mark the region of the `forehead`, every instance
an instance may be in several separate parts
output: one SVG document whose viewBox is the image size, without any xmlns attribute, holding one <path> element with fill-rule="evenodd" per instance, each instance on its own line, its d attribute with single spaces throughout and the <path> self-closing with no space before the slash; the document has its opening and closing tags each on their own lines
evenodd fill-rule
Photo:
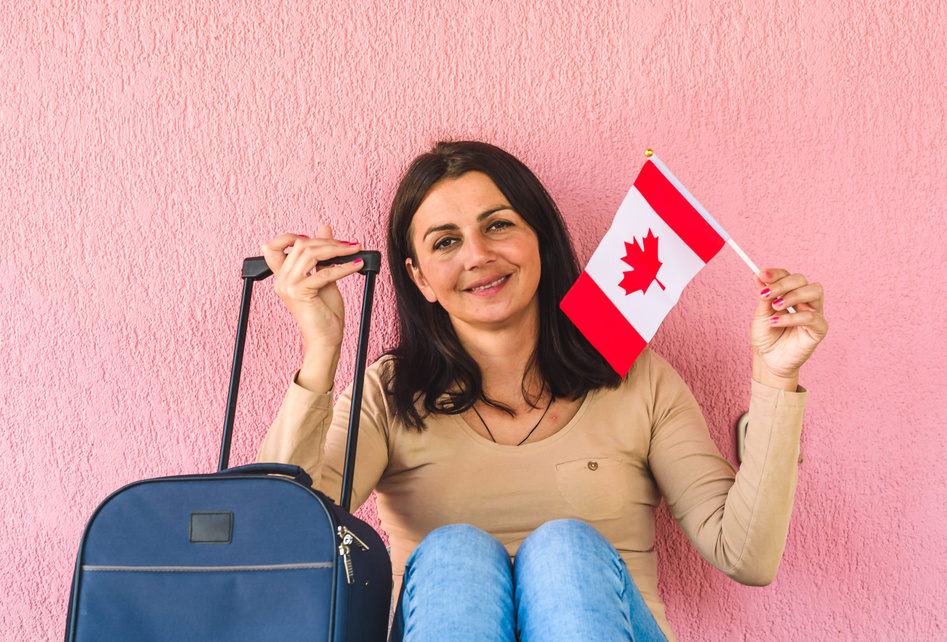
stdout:
<svg viewBox="0 0 947 642">
<path fill-rule="evenodd" d="M 412 228 L 421 228 L 421 221 L 468 215 L 478 215 L 487 210 L 502 206 L 510 207 L 508 200 L 488 175 L 478 171 L 470 171 L 456 178 L 444 179 L 436 183 L 427 194 L 413 217 Z"/>
</svg>

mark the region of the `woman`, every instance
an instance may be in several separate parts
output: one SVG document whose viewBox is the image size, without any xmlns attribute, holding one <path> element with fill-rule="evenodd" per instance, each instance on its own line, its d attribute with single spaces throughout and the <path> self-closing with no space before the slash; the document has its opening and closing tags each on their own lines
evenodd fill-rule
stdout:
<svg viewBox="0 0 947 642">
<path fill-rule="evenodd" d="M 797 386 L 799 369 L 826 333 L 822 287 L 778 268 L 764 271 L 756 279 L 760 300 L 752 323 L 753 375 L 750 426 L 741 472 L 736 473 L 713 445 L 693 396 L 668 364 L 646 349 L 624 378 L 618 377 L 557 307 L 580 272 L 560 215 L 542 185 L 524 165 L 502 150 L 480 142 L 441 143 L 414 161 L 399 186 L 388 221 L 388 258 L 399 310 L 400 345 L 367 370 L 352 506 L 358 506 L 376 489 L 379 514 L 390 541 L 396 588 L 405 574 L 392 638 L 439 640 L 674 639 L 657 590 L 653 511 L 663 497 L 689 539 L 712 564 L 744 584 L 771 582 L 784 547 L 793 497 L 804 394 Z M 276 276 L 276 289 L 298 324 L 306 345 L 303 363 L 261 448 L 259 459 L 299 464 L 308 470 L 324 492 L 338 495 L 350 398 L 346 391 L 333 410 L 331 393 L 342 339 L 342 301 L 334 282 L 359 270 L 358 263 L 316 269 L 317 262 L 359 251 L 359 243 L 337 241 L 324 225 L 313 239 L 287 234 L 266 243 L 264 253 Z"/>
</svg>

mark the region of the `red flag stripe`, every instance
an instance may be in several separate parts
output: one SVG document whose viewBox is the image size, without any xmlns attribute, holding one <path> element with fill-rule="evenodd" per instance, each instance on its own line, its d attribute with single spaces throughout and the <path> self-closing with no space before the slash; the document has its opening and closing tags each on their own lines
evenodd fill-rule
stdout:
<svg viewBox="0 0 947 642">
<path fill-rule="evenodd" d="M 654 163 L 649 160 L 645 164 L 635 181 L 634 186 L 642 195 L 651 207 L 686 244 L 706 263 L 721 249 L 725 241 L 717 232 L 678 190 L 673 185 Z"/>
<path fill-rule="evenodd" d="M 587 273 L 583 272 L 560 304 L 561 308 L 592 344 L 621 376 L 625 376 L 642 350 L 646 347 L 647 343 L 621 313 L 597 284 Z"/>
</svg>

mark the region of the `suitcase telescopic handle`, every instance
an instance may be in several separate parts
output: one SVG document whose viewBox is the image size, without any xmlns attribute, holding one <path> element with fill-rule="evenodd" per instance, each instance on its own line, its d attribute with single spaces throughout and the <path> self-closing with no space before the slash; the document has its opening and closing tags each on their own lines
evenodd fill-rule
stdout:
<svg viewBox="0 0 947 642">
<path fill-rule="evenodd" d="M 363 251 L 353 254 L 318 263 L 320 265 L 341 264 L 360 259 L 364 262 L 359 272 L 366 277 L 360 325 L 356 363 L 347 445 L 340 506 L 350 511 L 352 486 L 364 375 L 367 358 L 367 348 L 375 277 L 381 269 L 381 254 L 377 251 Z M 241 276 L 244 282 L 227 405 L 218 471 L 224 471 L 228 469 L 231 442 L 248 324 L 253 283 L 267 278 L 272 274 L 263 257 L 252 257 L 244 260 Z"/>
</svg>

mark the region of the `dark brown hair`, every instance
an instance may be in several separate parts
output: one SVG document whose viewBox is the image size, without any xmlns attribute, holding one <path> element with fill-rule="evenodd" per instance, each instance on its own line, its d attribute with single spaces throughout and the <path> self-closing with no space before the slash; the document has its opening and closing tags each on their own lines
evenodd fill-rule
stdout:
<svg viewBox="0 0 947 642">
<path fill-rule="evenodd" d="M 386 386 L 396 415 L 410 427 L 423 430 L 423 417 L 430 413 L 457 414 L 470 409 L 477 400 L 508 410 L 503 405 L 484 396 L 479 366 L 460 344 L 446 311 L 437 303 L 428 302 L 410 278 L 404 260 L 417 260 L 410 236 L 411 221 L 427 194 L 440 180 L 455 179 L 473 170 L 488 175 L 508 200 L 511 206 L 537 234 L 541 260 L 541 273 L 538 290 L 540 328 L 538 342 L 525 372 L 535 371 L 555 397 L 576 399 L 600 387 L 616 387 L 622 380 L 559 308 L 559 303 L 581 272 L 559 209 L 538 179 L 522 162 L 500 148 L 481 142 L 438 142 L 432 151 L 416 158 L 402 178 L 392 204 L 387 227 L 387 257 L 396 295 L 400 330 L 399 345 L 388 353 L 392 358 Z"/>
</svg>

